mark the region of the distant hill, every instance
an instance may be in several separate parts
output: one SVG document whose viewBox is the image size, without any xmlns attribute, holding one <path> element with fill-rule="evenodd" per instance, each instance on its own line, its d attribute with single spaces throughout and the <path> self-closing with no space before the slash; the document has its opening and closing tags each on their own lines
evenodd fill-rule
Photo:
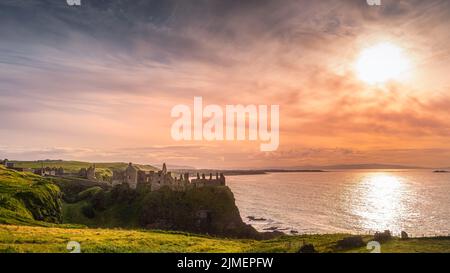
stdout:
<svg viewBox="0 0 450 273">
<path fill-rule="evenodd" d="M 120 162 L 89 162 L 77 161 L 55 160 L 45 159 L 47 160 L 27 161 L 19 161 L 11 160 L 10 162 L 15 163 L 15 166 L 21 168 L 30 168 L 35 169 L 43 167 L 58 168 L 62 167 L 65 173 L 78 173 L 81 168 L 88 168 L 94 164 L 95 164 L 96 168 L 96 177 L 103 180 L 107 180 L 112 177 L 114 170 L 121 170 L 125 169 L 128 165 L 128 163 Z M 160 170 L 152 165 L 132 164 L 145 171 L 155 171 Z"/>
<path fill-rule="evenodd" d="M 166 165 L 168 169 L 173 170 L 191 170 L 195 170 L 196 168 L 192 166 L 182 165 L 176 165 L 168 163 Z M 161 169 L 162 167 L 162 163 L 160 164 L 154 164 L 153 166 Z"/>
<path fill-rule="evenodd" d="M 225 170 L 213 169 L 172 169 L 170 170 L 177 174 L 184 173 L 189 173 L 190 177 L 195 177 L 197 173 L 200 174 L 205 174 L 207 177 L 210 173 L 214 176 L 217 173 L 221 173 L 226 176 L 247 175 L 261 175 L 273 172 L 323 172 L 322 170 L 304 169 L 299 170 L 295 169 L 290 170 L 288 169 L 262 169 L 254 170 L 250 169 L 244 170 L 233 170 L 229 169 Z"/>
<path fill-rule="evenodd" d="M 426 169 L 426 168 L 418 166 L 397 165 L 393 164 L 336 164 L 338 165 L 333 165 L 303 166 L 274 168 L 272 169 L 285 170 L 333 170 L 344 169 L 342 170 L 349 169 Z"/>
<path fill-rule="evenodd" d="M 174 174 L 189 173 L 190 177 L 195 177 L 197 173 L 201 175 L 202 174 L 206 174 L 204 175 L 209 176 L 209 174 L 212 174 L 214 177 L 216 173 L 222 173 L 226 176 L 239 175 L 257 175 L 264 174 L 268 173 L 264 170 L 231 170 L 209 169 L 191 169 L 187 168 L 185 169 L 168 169 L 171 170 Z"/>
<path fill-rule="evenodd" d="M 49 160 L 27 161 L 12 161 L 10 162 L 14 162 L 17 167 L 28 168 L 39 168 L 43 166 L 52 168 L 55 167 L 60 168 L 58 167 L 63 167 L 66 172 L 76 172 L 83 168 L 87 168 L 95 164 L 97 169 L 107 169 L 111 170 L 118 169 L 123 169 L 127 167 L 128 163 L 120 162 L 90 162 L 76 161 L 54 160 Z M 155 171 L 159 169 L 155 167 L 150 165 L 149 165 L 133 164 L 143 170 L 150 171 Z"/>
<path fill-rule="evenodd" d="M 401 165 L 385 164 L 340 164 L 342 165 L 307 166 L 285 167 L 260 168 L 250 169 L 187 169 L 172 169 L 173 172 L 180 173 L 189 172 L 191 176 L 195 176 L 197 172 L 201 174 L 203 173 L 207 175 L 211 173 L 214 175 L 216 172 L 220 172 L 227 176 L 238 175 L 257 175 L 269 173 L 274 172 L 322 172 L 328 170 L 340 170 L 363 169 L 376 169 L 380 170 L 385 169 L 427 169 L 422 167 Z"/>
<path fill-rule="evenodd" d="M 413 166 L 400 165 L 386 164 L 344 164 L 340 165 L 334 165 L 324 166 L 321 168 L 326 169 L 423 169 L 423 167 Z"/>
</svg>

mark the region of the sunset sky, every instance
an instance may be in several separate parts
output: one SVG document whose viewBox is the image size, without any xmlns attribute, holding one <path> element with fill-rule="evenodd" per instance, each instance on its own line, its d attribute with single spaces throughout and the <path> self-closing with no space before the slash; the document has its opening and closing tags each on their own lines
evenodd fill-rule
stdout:
<svg viewBox="0 0 450 273">
<path fill-rule="evenodd" d="M 158 164 L 164 161 L 171 165 L 216 168 L 242 168 L 367 163 L 401 164 L 436 167 L 450 167 L 450 1 L 396 0 L 382 0 L 382 7 L 370 6 L 364 0 L 324 1 L 252 0 L 108 1 L 82 0 L 80 8 L 68 6 L 65 1 L 46 1 L 2 0 L 0 7 L 0 157 L 19 160 L 58 159 L 100 161 L 117 161 Z M 277 151 L 265 153 L 259 151 L 259 142 L 239 142 L 173 141 L 169 130 L 174 120 L 170 115 L 171 108 L 179 103 L 192 105 L 194 96 L 202 96 L 205 104 L 280 104 L 280 145 Z M 386 69 L 393 69 L 402 60 L 409 65 L 392 79 L 372 82 L 360 74 L 371 72 L 357 67 L 367 56 L 374 58 L 373 48 L 388 45 L 402 53 L 402 58 Z"/>
</svg>

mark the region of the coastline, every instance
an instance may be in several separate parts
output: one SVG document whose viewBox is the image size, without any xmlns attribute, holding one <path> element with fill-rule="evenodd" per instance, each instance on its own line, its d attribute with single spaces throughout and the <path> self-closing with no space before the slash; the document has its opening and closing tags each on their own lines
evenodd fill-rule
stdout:
<svg viewBox="0 0 450 273">
<path fill-rule="evenodd" d="M 195 176 L 197 172 L 198 173 L 222 173 L 227 176 L 253 175 L 263 175 L 271 173 L 305 173 L 324 172 L 328 172 L 324 170 L 304 169 L 306 170 L 292 170 L 274 169 L 252 170 L 230 170 L 208 169 L 171 169 L 172 172 L 177 173 L 189 173 L 191 177 Z"/>
</svg>

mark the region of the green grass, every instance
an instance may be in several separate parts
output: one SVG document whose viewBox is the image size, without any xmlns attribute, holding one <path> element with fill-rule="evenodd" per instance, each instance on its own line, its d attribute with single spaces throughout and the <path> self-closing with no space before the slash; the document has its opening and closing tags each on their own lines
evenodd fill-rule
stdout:
<svg viewBox="0 0 450 273">
<path fill-rule="evenodd" d="M 0 252 L 68 252 L 65 247 L 69 241 L 76 241 L 80 243 L 82 252 L 182 252 L 244 252 L 248 250 L 254 242 L 250 241 L 249 242 L 210 238 L 180 233 L 176 233 L 152 231 L 108 229 L 70 229 L 29 227 L 21 226 L 4 226 L 0 225 Z"/>
<path fill-rule="evenodd" d="M 450 253 L 450 237 L 428 237 L 423 238 L 413 238 L 406 240 L 401 240 L 398 238 L 389 241 L 382 244 L 381 248 L 381 252 L 386 253 Z M 353 249 L 345 252 L 366 253 L 368 250 L 364 247 L 365 248 Z"/>
<path fill-rule="evenodd" d="M 303 243 L 312 243 L 319 252 L 353 252 L 370 253 L 366 248 L 340 250 L 336 248 L 336 242 L 349 235 L 341 234 L 321 235 L 283 236 L 277 239 L 260 241 L 217 238 L 178 232 L 135 230 L 109 229 L 67 228 L 19 226 L 11 225 L 0 225 L 0 252 L 69 252 L 66 248 L 68 241 L 75 241 L 81 244 L 81 252 L 120 253 L 162 252 L 166 253 L 175 252 L 181 253 L 190 252 L 213 253 L 283 253 L 296 252 Z M 381 253 L 410 253 L 419 252 L 423 253 L 450 252 L 450 238 L 430 238 L 403 240 L 396 238 L 381 245 Z M 364 236 L 365 242 L 371 240 L 371 236 Z"/>
<path fill-rule="evenodd" d="M 48 180 L 40 176 L 25 172 L 19 172 L 7 169 L 0 165 L 0 223 L 7 224 L 48 225 L 42 221 L 57 223 L 62 220 L 61 211 L 61 204 L 59 196 L 60 195 L 59 188 Z"/>
<path fill-rule="evenodd" d="M 83 208 L 87 208 L 91 207 L 90 201 L 85 200 L 75 203 L 63 203 L 63 223 L 67 224 L 71 224 L 75 223 L 97 228 L 97 227 L 112 228 L 118 227 L 135 228 L 139 228 L 139 225 L 137 221 L 138 217 L 136 214 L 136 208 L 132 206 L 115 206 L 107 210 L 101 212 L 95 211 L 95 217 L 90 218 L 83 214 Z"/>
</svg>

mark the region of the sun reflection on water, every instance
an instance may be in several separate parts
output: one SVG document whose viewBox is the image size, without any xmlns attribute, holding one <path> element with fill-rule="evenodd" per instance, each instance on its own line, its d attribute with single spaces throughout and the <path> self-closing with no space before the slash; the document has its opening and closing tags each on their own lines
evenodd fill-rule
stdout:
<svg viewBox="0 0 450 273">
<path fill-rule="evenodd" d="M 402 216 L 406 209 L 404 199 L 405 184 L 401 179 L 394 174 L 390 173 L 369 173 L 362 177 L 355 189 L 359 197 L 359 204 L 352 206 L 354 210 L 353 213 L 359 217 L 360 223 L 360 227 L 365 230 L 379 231 L 388 229 L 394 232 L 400 232 L 402 224 L 401 221 Z"/>
</svg>

